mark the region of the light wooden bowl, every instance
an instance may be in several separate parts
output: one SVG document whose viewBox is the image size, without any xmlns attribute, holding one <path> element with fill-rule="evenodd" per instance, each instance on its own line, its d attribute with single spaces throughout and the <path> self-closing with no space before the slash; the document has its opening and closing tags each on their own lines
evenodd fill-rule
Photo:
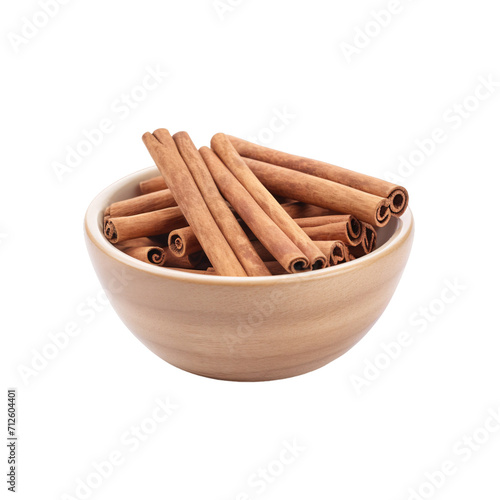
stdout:
<svg viewBox="0 0 500 500">
<path fill-rule="evenodd" d="M 153 167 L 128 176 L 111 185 L 96 197 L 90 205 L 85 218 L 85 237 L 92 263 L 114 309 L 125 324 L 150 350 L 169 363 L 184 370 L 207 377 L 238 381 L 264 381 L 295 376 L 317 369 L 345 353 L 365 335 L 381 315 L 392 297 L 405 267 L 413 241 L 414 225 L 410 209 L 399 220 L 394 219 L 378 232 L 378 247 L 372 254 L 334 268 L 293 275 L 255 278 L 240 278 L 199 275 L 160 268 L 139 261 L 114 248 L 103 236 L 102 218 L 104 210 L 109 204 L 138 194 L 137 183 L 157 175 L 157 169 Z"/>
</svg>

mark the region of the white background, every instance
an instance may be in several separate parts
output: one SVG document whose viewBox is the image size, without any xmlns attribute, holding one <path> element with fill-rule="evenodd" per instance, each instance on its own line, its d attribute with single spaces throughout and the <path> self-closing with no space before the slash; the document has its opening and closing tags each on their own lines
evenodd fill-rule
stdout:
<svg viewBox="0 0 500 500">
<path fill-rule="evenodd" d="M 500 86 L 480 103 L 472 97 L 482 78 L 500 82 L 498 7 L 492 0 L 457 1 L 403 0 L 387 26 L 367 25 L 371 35 L 348 61 L 341 44 L 363 43 L 361 33 L 375 13 L 394 5 L 388 1 L 227 0 L 228 10 L 217 12 L 211 0 L 69 1 L 30 39 L 19 42 L 24 24 L 41 10 L 36 0 L 3 3 L 1 19 L 1 178 L 2 387 L 18 387 L 18 499 L 78 498 L 75 487 L 116 450 L 125 458 L 88 498 L 120 498 L 233 500 L 238 498 L 287 499 L 406 499 L 421 487 L 422 499 L 499 499 L 500 432 L 481 430 L 491 413 L 500 411 L 498 300 L 498 194 Z M 346 355 L 314 373 L 278 382 L 245 384 L 215 381 L 185 373 L 163 362 L 137 341 L 108 306 L 90 305 L 101 290 L 84 247 L 82 221 L 86 207 L 98 192 L 118 178 L 152 164 L 140 136 L 159 127 L 188 131 L 199 147 L 219 130 L 248 138 L 260 134 L 273 147 L 324 160 L 381 177 L 397 173 L 409 191 L 418 229 L 410 261 L 390 306 L 369 334 Z M 58 177 L 53 167 L 106 117 L 114 128 L 75 168 Z M 157 397 L 168 398 L 179 407 L 134 451 L 120 437 L 153 414 Z M 23 378 L 19 372 L 70 322 L 75 322 L 82 332 L 34 375 Z M 358 391 L 354 385 L 369 363 L 383 363 L 383 344 L 393 341 L 404 331 L 414 340 Z M 116 102 L 142 82 L 149 66 L 170 74 L 151 90 L 131 110 Z M 400 170 L 401 156 L 408 158 L 419 141 L 430 137 L 438 127 L 447 137 L 417 166 Z M 281 470 L 276 462 L 287 440 L 305 449 Z M 447 460 L 455 467 L 439 489 L 423 484 Z M 252 475 L 269 466 L 280 473 L 265 487 L 252 486 Z M 293 115 L 275 134 L 265 131 L 277 110 Z M 459 120 L 453 107 L 466 101 L 471 113 Z M 2 396 L 2 432 L 5 436 L 6 395 Z M 468 434 L 485 444 L 459 444 Z M 448 305 L 439 298 L 451 282 L 460 290 L 445 292 Z M 7 448 L 2 446 L 1 466 L 6 471 Z M 422 307 L 435 311 L 424 320 Z"/>
</svg>

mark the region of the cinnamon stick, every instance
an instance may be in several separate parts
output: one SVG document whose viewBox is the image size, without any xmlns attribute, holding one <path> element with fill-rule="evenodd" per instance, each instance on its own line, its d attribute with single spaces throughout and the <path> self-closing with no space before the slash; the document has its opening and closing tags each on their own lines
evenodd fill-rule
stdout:
<svg viewBox="0 0 500 500">
<path fill-rule="evenodd" d="M 105 215 L 109 215 L 112 217 L 118 217 L 134 215 L 159 210 L 166 208 L 172 207 L 177 205 L 170 190 L 166 189 L 163 190 L 139 196 L 111 204 L 106 210 Z"/>
<path fill-rule="evenodd" d="M 348 247 L 350 255 L 355 259 L 359 258 L 363 256 L 367 255 L 366 247 L 364 246 L 360 243 L 359 245 L 355 246 L 350 246 Z"/>
<path fill-rule="evenodd" d="M 144 262 L 148 262 L 160 266 L 165 266 L 192 269 L 201 265 L 206 258 L 205 254 L 200 250 L 191 252 L 183 256 L 178 256 L 174 254 L 167 248 L 163 248 L 154 244 L 150 238 L 143 237 L 126 241 L 125 243 L 117 244 L 116 247 L 125 253 Z"/>
<path fill-rule="evenodd" d="M 366 255 L 372 252 L 375 246 L 376 242 L 376 232 L 372 226 L 368 224 L 362 223 L 362 234 L 361 239 L 359 244 L 355 246 L 350 246 L 349 250 L 354 257 L 358 258 L 362 256 Z"/>
<path fill-rule="evenodd" d="M 318 269 L 326 266 L 326 258 L 286 212 L 268 190 L 263 185 L 246 164 L 231 143 L 225 134 L 219 133 L 214 136 L 211 141 L 212 148 L 219 157 L 231 172 L 238 180 L 267 214 L 305 255 L 311 263 L 312 269 Z"/>
<path fill-rule="evenodd" d="M 166 253 L 163 248 L 154 246 L 134 246 L 128 247 L 125 245 L 116 245 L 120 250 L 128 255 L 137 259 L 141 261 L 159 266 L 161 266 L 164 264 L 166 257 Z"/>
<path fill-rule="evenodd" d="M 275 258 L 288 272 L 293 273 L 301 272 L 310 268 L 310 264 L 308 259 L 266 213 L 245 188 L 241 184 L 212 150 L 203 146 L 199 151 L 209 169 L 211 174 L 221 193 L 230 203 L 256 236 Z"/>
<path fill-rule="evenodd" d="M 175 230 L 170 233 L 168 239 L 168 246 L 173 254 L 177 255 L 179 257 L 202 250 L 202 248 L 192 228 L 190 226 Z"/>
<path fill-rule="evenodd" d="M 390 211 L 397 216 L 402 215 L 408 206 L 408 193 L 405 188 L 374 177 L 356 172 L 334 165 L 323 162 L 278 151 L 243 140 L 232 136 L 228 136 L 234 146 L 241 156 L 265 162 L 336 182 L 349 187 L 384 198 L 388 198 Z"/>
<path fill-rule="evenodd" d="M 344 222 L 345 223 L 334 223 L 311 227 L 306 227 L 302 228 L 310 238 L 316 241 L 341 241 L 347 245 L 352 246 L 357 246 L 361 241 L 361 236 L 355 239 L 352 238 L 348 228 L 348 223 Z"/>
<path fill-rule="evenodd" d="M 358 190 L 345 185 L 290 169 L 251 159 L 245 159 L 246 163 L 258 178 L 271 193 L 290 198 L 346 214 L 351 214 L 359 219 L 380 227 L 384 226 L 390 221 L 391 213 L 387 199 Z"/>
<path fill-rule="evenodd" d="M 139 237 L 141 238 L 132 239 L 128 240 L 124 243 L 115 244 L 117 248 L 129 247 L 146 247 L 150 246 L 163 248 L 163 245 L 157 242 L 155 237 Z"/>
<path fill-rule="evenodd" d="M 139 188 L 142 194 L 147 194 L 167 189 L 167 185 L 163 177 L 161 175 L 141 182 L 140 181 Z"/>
<path fill-rule="evenodd" d="M 173 207 L 131 216 L 110 218 L 105 221 L 104 232 L 107 239 L 113 243 L 119 243 L 123 241 L 142 237 L 153 236 L 168 233 L 173 230 L 187 225 L 187 221 L 179 207 Z"/>
<path fill-rule="evenodd" d="M 327 215 L 333 215 L 333 211 L 328 209 L 313 205 L 300 202 L 289 202 L 282 204 L 283 209 L 294 219 Z"/>
<path fill-rule="evenodd" d="M 287 272 L 278 261 L 273 260 L 271 261 L 266 261 L 265 263 L 266 267 L 270 273 L 270 274 L 275 275 L 283 275 L 287 274 Z"/>
<path fill-rule="evenodd" d="M 203 197 L 215 221 L 248 276 L 260 276 L 271 275 L 257 254 L 233 213 L 220 193 L 202 157 L 186 132 L 178 132 L 173 137 L 176 145 Z M 192 237 L 189 243 L 193 243 Z"/>
<path fill-rule="evenodd" d="M 371 253 L 374 249 L 376 245 L 377 238 L 377 234 L 374 227 L 369 224 L 364 223 L 364 235 L 363 237 L 367 250 L 368 253 Z"/>
<path fill-rule="evenodd" d="M 179 153 L 174 141 L 166 129 L 159 129 L 152 134 L 148 133 L 144 134 L 143 140 L 172 193 L 187 221 L 194 231 L 201 245 L 217 273 L 221 275 L 232 276 L 248 276 L 235 255 L 216 223 L 188 168 Z"/>
<path fill-rule="evenodd" d="M 334 266 L 339 264 L 345 262 L 348 252 L 348 247 L 341 241 L 327 241 L 315 240 L 314 243 L 327 258 L 328 262 L 328 266 Z M 270 262 L 274 260 L 273 256 L 266 249 L 258 240 L 252 241 L 255 249 L 266 265 Z"/>
<path fill-rule="evenodd" d="M 263 263 L 273 261 L 276 259 L 274 257 L 259 240 L 254 240 L 253 239 L 252 244 L 259 257 L 265 262 Z"/>
<path fill-rule="evenodd" d="M 165 258 L 163 264 L 164 267 L 173 267 L 187 269 L 192 269 L 206 267 L 210 264 L 206 258 L 205 252 L 201 251 L 185 255 L 181 257 L 177 256 L 167 247 L 163 249 L 165 253 Z M 205 266 L 201 265 L 206 262 Z"/>
<path fill-rule="evenodd" d="M 294 219 L 297 224 L 301 227 L 313 227 L 328 224 L 339 224 L 341 227 L 345 227 L 350 240 L 355 241 L 362 237 L 365 223 L 361 223 L 358 219 L 350 215 L 329 215 L 325 216 L 321 216 Z"/>
<path fill-rule="evenodd" d="M 329 257 L 329 263 L 331 266 L 335 266 L 346 261 L 348 254 L 348 247 L 341 241 L 314 241 L 320 250 Z"/>
</svg>

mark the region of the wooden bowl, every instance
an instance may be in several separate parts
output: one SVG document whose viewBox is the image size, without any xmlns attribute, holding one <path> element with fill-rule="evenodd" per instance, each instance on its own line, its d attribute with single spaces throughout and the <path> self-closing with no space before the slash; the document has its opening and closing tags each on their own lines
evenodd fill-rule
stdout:
<svg viewBox="0 0 500 500">
<path fill-rule="evenodd" d="M 98 277 L 115 311 L 137 338 L 162 359 L 179 368 L 202 376 L 235 381 L 262 381 L 292 377 L 317 369 L 344 354 L 364 336 L 382 314 L 396 289 L 410 253 L 414 230 L 413 218 L 409 208 L 401 219 L 392 219 L 388 225 L 378 231 L 378 247 L 372 254 L 337 267 L 300 274 L 254 278 L 242 278 L 199 275 L 161 268 L 136 260 L 113 247 L 103 236 L 102 213 L 110 203 L 137 195 L 139 182 L 158 174 L 154 167 L 130 175 L 111 185 L 95 198 L 88 208 L 85 219 L 85 235 L 89 254 Z"/>
</svg>

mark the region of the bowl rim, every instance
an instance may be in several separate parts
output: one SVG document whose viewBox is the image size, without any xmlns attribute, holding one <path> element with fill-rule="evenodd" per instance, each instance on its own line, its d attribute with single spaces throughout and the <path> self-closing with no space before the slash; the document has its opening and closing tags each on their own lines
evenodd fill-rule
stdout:
<svg viewBox="0 0 500 500">
<path fill-rule="evenodd" d="M 278 284 L 293 284 L 297 282 L 322 280 L 351 271 L 375 262 L 401 246 L 413 234 L 414 224 L 413 215 L 409 207 L 397 221 L 397 226 L 392 236 L 382 245 L 371 253 L 355 260 L 341 265 L 318 270 L 301 273 L 272 276 L 250 277 L 233 277 L 190 273 L 156 266 L 143 262 L 128 255 L 118 249 L 106 239 L 99 226 L 99 214 L 103 212 L 107 204 L 116 191 L 130 184 L 137 184 L 158 174 L 157 167 L 153 166 L 135 172 L 120 179 L 103 189 L 92 201 L 89 205 L 84 218 L 84 228 L 86 236 L 98 249 L 109 257 L 131 268 L 162 278 L 166 278 L 178 281 L 209 285 L 254 286 L 270 286 Z"/>
</svg>

